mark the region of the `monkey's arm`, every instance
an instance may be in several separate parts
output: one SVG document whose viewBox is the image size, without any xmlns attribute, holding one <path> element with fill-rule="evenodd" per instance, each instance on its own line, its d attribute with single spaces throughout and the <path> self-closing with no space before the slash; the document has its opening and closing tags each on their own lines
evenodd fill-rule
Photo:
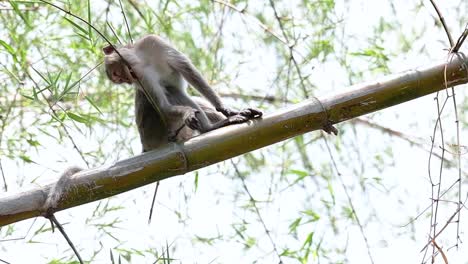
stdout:
<svg viewBox="0 0 468 264">
<path fill-rule="evenodd" d="M 211 87 L 201 74 L 184 54 L 171 47 L 167 47 L 168 64 L 175 70 L 181 74 L 187 82 L 191 84 L 195 88 L 217 109 L 225 108 L 223 104 L 220 97 L 218 95 Z"/>
<path fill-rule="evenodd" d="M 250 118 L 262 117 L 262 112 L 259 110 L 251 108 L 248 108 L 239 112 L 235 110 L 225 107 L 222 102 L 221 99 L 191 62 L 185 55 L 175 49 L 171 47 L 167 47 L 168 61 L 169 65 L 183 76 L 185 80 L 191 84 L 195 88 L 214 106 L 216 110 L 222 113 L 228 117 L 240 114 L 241 115 Z"/>
<path fill-rule="evenodd" d="M 145 65 L 142 59 L 137 56 L 134 50 L 123 47 L 117 50 L 122 57 L 130 66 L 132 73 L 139 81 L 135 82 L 137 89 L 140 89 L 146 96 L 150 96 L 151 98 L 150 102 L 153 101 L 158 109 L 168 118 L 176 118 L 180 116 L 185 116 L 193 108 L 186 106 L 178 105 L 174 105 L 170 103 L 165 92 L 165 88 L 161 86 L 159 75 L 152 69 L 152 65 Z"/>
</svg>

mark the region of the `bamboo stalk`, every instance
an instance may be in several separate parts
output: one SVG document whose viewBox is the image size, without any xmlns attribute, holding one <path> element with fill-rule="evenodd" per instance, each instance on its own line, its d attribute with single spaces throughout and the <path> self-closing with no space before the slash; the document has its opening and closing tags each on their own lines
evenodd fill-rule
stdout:
<svg viewBox="0 0 468 264">
<path fill-rule="evenodd" d="M 447 69 L 447 85 L 451 87 L 468 82 L 468 58 L 456 57 L 449 63 L 440 63 L 433 66 L 407 71 L 400 74 L 389 76 L 374 82 L 356 85 L 341 93 L 318 100 L 311 99 L 268 115 L 258 120 L 253 120 L 248 123 L 223 128 L 201 135 L 181 144 L 170 144 L 162 148 L 105 166 L 80 172 L 73 177 L 71 189 L 60 202 L 58 210 L 62 210 L 112 196 L 160 180 L 189 172 L 298 135 L 311 131 L 321 129 L 328 119 L 333 124 L 341 122 L 395 105 L 444 89 L 444 69 Z M 7 193 L 0 197 L 0 226 L 2 226 L 41 215 L 42 206 L 52 183 L 41 187 L 37 187 L 17 193 Z"/>
</svg>

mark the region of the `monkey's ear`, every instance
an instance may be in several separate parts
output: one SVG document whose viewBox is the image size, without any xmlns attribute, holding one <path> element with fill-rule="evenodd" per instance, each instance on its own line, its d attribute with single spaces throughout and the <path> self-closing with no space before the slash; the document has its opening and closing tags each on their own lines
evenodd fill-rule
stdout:
<svg viewBox="0 0 468 264">
<path fill-rule="evenodd" d="M 114 47 L 110 45 L 106 46 L 103 48 L 103 50 L 104 54 L 106 55 L 110 55 L 111 53 L 115 51 Z"/>
</svg>

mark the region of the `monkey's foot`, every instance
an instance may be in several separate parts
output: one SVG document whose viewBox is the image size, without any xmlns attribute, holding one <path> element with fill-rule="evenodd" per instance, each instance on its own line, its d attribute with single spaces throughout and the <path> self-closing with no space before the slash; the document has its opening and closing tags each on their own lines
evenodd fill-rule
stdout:
<svg viewBox="0 0 468 264">
<path fill-rule="evenodd" d="M 253 108 L 247 108 L 239 112 L 239 114 L 246 117 L 250 119 L 257 118 L 258 118 L 262 117 L 263 113 L 263 112 L 257 109 Z"/>
<path fill-rule="evenodd" d="M 220 112 L 227 117 L 229 117 L 237 115 L 241 115 L 250 119 L 257 118 L 261 117 L 263 113 L 259 110 L 254 108 L 247 108 L 241 111 L 238 111 L 223 107 L 221 108 L 216 108 L 217 111 Z"/>
<path fill-rule="evenodd" d="M 250 119 L 249 118 L 245 116 L 239 114 L 237 115 L 232 116 L 228 118 L 227 119 L 227 123 L 226 125 L 234 124 L 238 124 L 246 122 Z"/>
<path fill-rule="evenodd" d="M 177 140 L 177 138 L 180 132 L 186 125 L 187 124 L 183 124 L 182 126 L 175 131 L 174 132 L 170 132 L 168 136 L 168 141 L 171 142 L 176 142 Z"/>
<path fill-rule="evenodd" d="M 171 132 L 168 136 L 168 141 L 171 142 L 176 142 L 178 133 L 176 132 L 172 133 Z"/>
</svg>

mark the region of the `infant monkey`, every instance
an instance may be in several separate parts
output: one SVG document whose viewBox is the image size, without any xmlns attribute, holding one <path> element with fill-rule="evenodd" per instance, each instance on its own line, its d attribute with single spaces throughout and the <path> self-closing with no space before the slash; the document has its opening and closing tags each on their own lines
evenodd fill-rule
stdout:
<svg viewBox="0 0 468 264">
<path fill-rule="evenodd" d="M 143 146 L 144 152 L 168 141 L 181 141 L 193 136 L 193 129 L 203 133 L 228 125 L 245 122 L 250 119 L 261 117 L 263 112 L 252 108 L 248 108 L 239 112 L 228 108 L 223 105 L 221 99 L 187 57 L 158 36 L 154 35 L 148 35 L 137 41 L 132 45 L 127 45 L 117 49 L 118 54 L 112 46 L 104 47 L 106 72 L 109 79 L 116 84 L 126 83 L 135 85 L 136 89 L 135 104 L 136 120 Z M 187 82 L 199 91 L 208 101 L 198 98 L 192 98 L 186 93 Z M 143 91 L 147 92 L 158 108 L 151 110 L 152 106 Z M 162 143 L 155 144 L 151 143 L 149 149 L 145 147 L 145 141 L 157 141 Z M 164 129 L 164 119 L 168 127 Z M 179 136 L 179 130 L 183 135 Z M 184 128 L 184 124 L 189 128 Z"/>
</svg>

